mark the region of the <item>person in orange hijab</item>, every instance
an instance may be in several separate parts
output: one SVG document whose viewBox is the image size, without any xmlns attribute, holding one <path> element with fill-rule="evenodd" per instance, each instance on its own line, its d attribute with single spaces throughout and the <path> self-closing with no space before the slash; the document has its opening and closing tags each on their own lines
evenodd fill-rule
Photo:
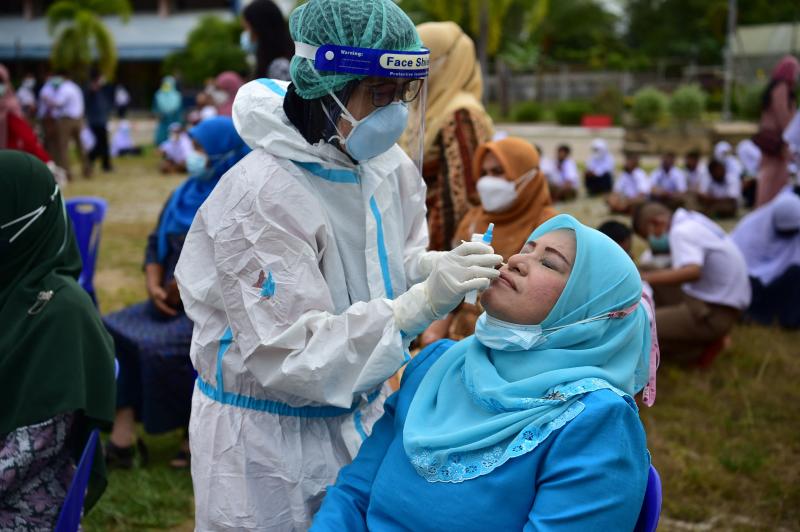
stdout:
<svg viewBox="0 0 800 532">
<path fill-rule="evenodd" d="M 507 137 L 502 140 L 487 142 L 478 147 L 473 158 L 473 174 L 481 177 L 477 182 L 477 188 L 481 201 L 481 205 L 471 208 L 459 224 L 452 247 L 463 241 L 469 241 L 474 233 L 484 233 L 490 223 L 495 223 L 492 246 L 497 253 L 507 258 L 519 252 L 531 230 L 559 213 L 553 206 L 546 178 L 539 168 L 540 155 L 530 143 L 518 137 Z M 431 325 L 421 338 L 421 343 L 425 345 L 441 338 L 448 337 L 459 340 L 473 333 L 476 320 L 483 311 L 479 303 L 475 305 L 463 303 L 450 316 Z"/>
</svg>

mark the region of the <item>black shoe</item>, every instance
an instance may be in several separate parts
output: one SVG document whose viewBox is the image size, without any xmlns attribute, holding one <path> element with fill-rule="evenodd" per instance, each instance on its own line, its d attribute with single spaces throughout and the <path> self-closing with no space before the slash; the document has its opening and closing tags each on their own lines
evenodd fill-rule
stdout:
<svg viewBox="0 0 800 532">
<path fill-rule="evenodd" d="M 105 446 L 105 454 L 106 464 L 109 469 L 131 469 L 134 464 L 134 460 L 138 454 L 139 459 L 137 464 L 141 467 L 145 467 L 149 461 L 149 453 L 147 448 L 141 438 L 137 438 L 135 446 L 121 447 L 114 444 L 109 440 Z"/>
</svg>

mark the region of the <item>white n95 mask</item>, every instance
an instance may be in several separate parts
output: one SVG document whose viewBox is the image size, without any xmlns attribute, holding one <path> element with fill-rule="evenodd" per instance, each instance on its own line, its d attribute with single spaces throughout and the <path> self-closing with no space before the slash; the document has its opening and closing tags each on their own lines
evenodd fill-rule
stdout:
<svg viewBox="0 0 800 532">
<path fill-rule="evenodd" d="M 517 198 L 516 188 L 514 183 L 503 178 L 492 176 L 483 176 L 477 182 L 476 186 L 483 208 L 488 212 L 497 212 L 505 210 L 512 205 Z"/>
<path fill-rule="evenodd" d="M 476 187 L 484 209 L 488 212 L 501 212 L 511 207 L 518 197 L 517 187 L 521 188 L 537 174 L 539 168 L 534 168 L 524 174 L 514 181 L 509 181 L 505 178 L 493 176 L 483 176 L 477 182 Z"/>
</svg>

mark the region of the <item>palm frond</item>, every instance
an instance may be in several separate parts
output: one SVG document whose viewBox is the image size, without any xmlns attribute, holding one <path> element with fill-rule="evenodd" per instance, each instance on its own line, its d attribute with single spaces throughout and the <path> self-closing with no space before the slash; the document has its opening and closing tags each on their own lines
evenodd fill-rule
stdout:
<svg viewBox="0 0 800 532">
<path fill-rule="evenodd" d="M 47 9 L 46 14 L 48 28 L 48 32 L 52 35 L 55 31 L 58 25 L 65 22 L 71 22 L 81 7 L 72 0 L 57 0 Z"/>
</svg>

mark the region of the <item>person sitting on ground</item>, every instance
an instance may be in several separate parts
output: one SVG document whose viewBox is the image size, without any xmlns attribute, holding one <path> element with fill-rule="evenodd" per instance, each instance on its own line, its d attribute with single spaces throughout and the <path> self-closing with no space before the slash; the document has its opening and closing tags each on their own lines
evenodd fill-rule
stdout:
<svg viewBox="0 0 800 532">
<path fill-rule="evenodd" d="M 613 187 L 613 178 L 615 163 L 613 155 L 609 152 L 609 148 L 604 140 L 599 138 L 593 140 L 591 146 L 591 157 L 586 161 L 585 185 L 590 196 L 594 196 L 606 193 L 611 192 Z"/>
<path fill-rule="evenodd" d="M 609 220 L 599 225 L 597 230 L 609 237 L 621 247 L 628 255 L 632 257 L 632 241 L 633 233 L 631 229 L 625 224 L 615 220 Z"/>
<path fill-rule="evenodd" d="M 758 183 L 757 179 L 762 156 L 761 151 L 755 143 L 750 139 L 745 139 L 737 144 L 736 151 L 736 157 L 730 156 L 727 158 L 731 165 L 737 163 L 736 158 L 741 162 L 741 194 L 744 201 L 744 205 L 748 208 L 752 208 L 755 202 Z"/>
<path fill-rule="evenodd" d="M 675 166 L 675 154 L 672 152 L 668 152 L 662 155 L 661 164 L 651 174 L 650 178 L 651 186 L 650 199 L 664 204 L 672 209 L 682 206 L 686 199 L 687 188 L 686 176 L 680 169 Z"/>
<path fill-rule="evenodd" d="M 700 186 L 697 197 L 702 210 L 706 215 L 719 218 L 731 218 L 736 216 L 739 202 L 741 187 L 739 175 L 728 173 L 724 164 L 716 160 L 711 160 L 708 165 L 708 172 Z"/>
<path fill-rule="evenodd" d="M 0 318 L 3 327 L 0 336 L 0 385 L 3 391 L 0 410 L 0 530 L 54 530 L 78 461 L 93 430 L 109 428 L 113 419 L 115 386 L 113 341 L 103 327 L 93 302 L 77 281 L 82 269 L 79 248 L 57 184 L 44 163 L 29 154 L 13 150 L 0 150 Z M 106 486 L 105 469 L 99 445 L 93 459 L 85 505 L 87 512 L 97 501 Z"/>
<path fill-rule="evenodd" d="M 195 375 L 189 356 L 193 325 L 183 310 L 174 275 L 174 271 L 187 233 L 197 210 L 209 195 L 223 174 L 250 151 L 238 135 L 230 117 L 216 117 L 204 121 L 188 132 L 195 145 L 187 158 L 188 179 L 174 191 L 164 206 L 157 228 L 149 237 L 145 255 L 145 275 L 149 300 L 105 316 L 104 323 L 115 340 L 120 367 L 116 418 L 106 450 L 109 465 L 130 469 L 134 459 L 135 420 L 141 418 L 148 433 L 159 433 L 188 426 Z M 183 448 L 172 462 L 173 467 L 188 467 L 188 442 L 184 442 Z M 141 462 L 147 461 L 146 447 L 137 439 Z"/>
<path fill-rule="evenodd" d="M 726 337 L 750 303 L 751 291 L 745 261 L 741 253 L 725 231 L 703 214 L 679 208 L 674 214 L 661 203 L 649 202 L 638 207 L 633 214 L 633 227 L 636 235 L 648 240 L 654 252 L 670 252 L 671 268 L 642 271 L 642 279 L 650 284 L 655 291 L 656 317 L 661 352 L 669 359 L 684 361 L 710 360 L 725 344 Z"/>
<path fill-rule="evenodd" d="M 186 172 L 186 158 L 193 149 L 192 140 L 186 132 L 181 124 L 176 122 L 169 126 L 170 137 L 159 146 L 159 151 L 162 157 L 159 167 L 162 174 L 179 173 Z"/>
<path fill-rule="evenodd" d="M 480 298 L 486 311 L 478 320 L 475 335 L 456 343 L 446 340 L 431 346 L 408 364 L 400 390 L 385 402 L 385 413 L 351 465 L 344 467 L 323 501 L 310 530 L 317 532 L 332 530 L 550 530 L 554 529 L 633 530 L 642 506 L 650 463 L 644 433 L 633 396 L 645 387 L 644 402 L 650 406 L 655 398 L 656 345 L 642 297 L 641 284 L 635 265 L 619 246 L 604 235 L 567 215 L 559 215 L 538 227 Z"/>
<path fill-rule="evenodd" d="M 626 160 L 622 172 L 614 185 L 613 191 L 606 201 L 612 213 L 626 214 L 630 214 L 635 206 L 646 201 L 650 191 L 650 179 L 644 170 L 639 167 L 639 156 L 633 153 L 627 153 Z"/>
<path fill-rule="evenodd" d="M 695 195 L 699 192 L 701 185 L 707 177 L 707 166 L 700 164 L 701 155 L 700 151 L 695 149 L 688 152 L 684 157 L 684 172 L 686 176 L 687 189 L 690 194 Z"/>
<path fill-rule="evenodd" d="M 742 253 L 747 264 L 752 290 L 752 300 L 746 314 L 749 319 L 768 326 L 778 322 L 782 327 L 800 329 L 800 308 L 797 303 L 800 299 L 800 199 L 788 186 L 784 191 L 771 201 L 743 218 L 730 236 Z"/>
<path fill-rule="evenodd" d="M 135 145 L 132 136 L 132 127 L 130 121 L 124 119 L 120 120 L 112 137 L 111 146 L 111 153 L 112 157 L 131 155 L 141 155 L 142 151 L 141 147 Z"/>
<path fill-rule="evenodd" d="M 474 159 L 474 174 L 482 176 L 476 183 L 482 205 L 470 209 L 460 223 L 452 244 L 454 249 L 462 241 L 470 241 L 473 234 L 485 232 L 490 222 L 494 224 L 492 248 L 505 258 L 517 252 L 528 235 L 531 227 L 536 227 L 559 213 L 552 205 L 547 183 L 539 168 L 539 154 L 533 146 L 523 139 L 515 137 L 507 137 L 501 140 L 484 143 L 476 151 Z M 447 337 L 459 340 L 472 334 L 478 317 L 483 311 L 479 304 L 470 304 L 465 302 L 445 319 L 435 321 L 421 337 L 422 346 Z"/>
<path fill-rule="evenodd" d="M 557 149 L 557 155 L 556 159 L 546 170 L 550 192 L 554 201 L 569 201 L 575 199 L 579 182 L 579 175 L 577 166 L 573 159 L 570 157 L 571 149 L 568 145 L 560 145 Z"/>
</svg>

